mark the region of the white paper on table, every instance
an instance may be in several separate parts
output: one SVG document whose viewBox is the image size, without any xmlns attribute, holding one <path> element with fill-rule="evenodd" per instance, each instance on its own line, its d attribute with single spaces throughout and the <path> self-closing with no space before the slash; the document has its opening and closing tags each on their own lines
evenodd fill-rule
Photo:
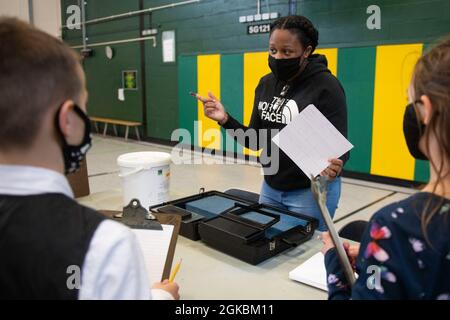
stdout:
<svg viewBox="0 0 450 320">
<path fill-rule="evenodd" d="M 277 145 L 311 180 L 311 175 L 315 177 L 320 174 L 323 170 L 329 166 L 328 159 L 339 158 L 354 147 L 333 125 L 313 104 L 310 104 L 271 140 Z"/>
<path fill-rule="evenodd" d="M 132 229 L 136 236 L 143 255 L 145 264 L 151 285 L 156 282 L 160 282 L 163 274 L 174 227 L 173 225 L 162 225 L 163 230 Z"/>
<path fill-rule="evenodd" d="M 302 264 L 296 268 L 289 272 L 289 278 L 296 281 L 318 288 L 325 291 L 328 291 L 326 279 L 327 278 L 325 265 L 324 264 L 324 255 L 320 252 L 318 252 Z"/>
<path fill-rule="evenodd" d="M 121 101 L 125 101 L 124 89 L 123 88 L 119 88 L 118 91 L 118 100 Z"/>
<path fill-rule="evenodd" d="M 318 252 L 296 268 L 289 272 L 289 279 L 297 281 L 314 287 L 324 291 L 328 291 L 327 280 L 327 271 L 325 265 L 325 258 L 323 252 Z M 358 274 L 354 273 L 356 279 L 358 279 Z"/>
</svg>

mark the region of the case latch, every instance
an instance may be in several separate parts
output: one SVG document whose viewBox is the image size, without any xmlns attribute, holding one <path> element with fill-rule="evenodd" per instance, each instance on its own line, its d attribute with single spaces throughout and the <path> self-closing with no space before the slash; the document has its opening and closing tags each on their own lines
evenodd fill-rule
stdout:
<svg viewBox="0 0 450 320">
<path fill-rule="evenodd" d="M 270 241 L 269 244 L 269 251 L 271 251 L 275 250 L 276 246 L 276 241 L 274 240 L 272 241 Z"/>
</svg>

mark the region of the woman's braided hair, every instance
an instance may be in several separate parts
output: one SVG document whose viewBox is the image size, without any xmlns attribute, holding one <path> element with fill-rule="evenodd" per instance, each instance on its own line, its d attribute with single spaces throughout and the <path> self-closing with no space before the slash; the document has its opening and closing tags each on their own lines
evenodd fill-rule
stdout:
<svg viewBox="0 0 450 320">
<path fill-rule="evenodd" d="M 303 16 L 295 15 L 290 16 L 282 17 L 278 19 L 271 24 L 271 28 L 270 35 L 275 29 L 285 30 L 289 30 L 297 35 L 300 42 L 304 48 L 311 46 L 312 48 L 311 54 L 314 51 L 318 44 L 319 33 L 312 23 L 309 19 Z"/>
</svg>

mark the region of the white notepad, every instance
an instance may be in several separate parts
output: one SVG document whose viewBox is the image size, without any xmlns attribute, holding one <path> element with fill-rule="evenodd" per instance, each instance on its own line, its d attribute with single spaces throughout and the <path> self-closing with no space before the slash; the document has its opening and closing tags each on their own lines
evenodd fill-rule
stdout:
<svg viewBox="0 0 450 320">
<path fill-rule="evenodd" d="M 156 282 L 160 282 L 163 274 L 174 227 L 173 225 L 162 225 L 163 230 L 152 230 L 132 229 L 136 236 L 141 249 L 151 285 Z"/>
<path fill-rule="evenodd" d="M 277 145 L 311 180 L 311 175 L 315 177 L 319 175 L 323 170 L 329 166 L 328 159 L 339 158 L 354 147 L 314 105 L 310 104 L 271 140 Z"/>
<path fill-rule="evenodd" d="M 320 251 L 296 268 L 289 272 L 289 278 L 296 281 L 318 288 L 325 291 L 328 291 L 327 286 L 327 282 L 326 269 L 324 263 L 324 256 Z"/>
</svg>

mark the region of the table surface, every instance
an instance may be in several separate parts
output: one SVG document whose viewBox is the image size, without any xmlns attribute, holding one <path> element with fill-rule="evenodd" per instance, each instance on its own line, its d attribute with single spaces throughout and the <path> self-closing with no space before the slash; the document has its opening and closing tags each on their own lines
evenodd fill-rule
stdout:
<svg viewBox="0 0 450 320">
<path fill-rule="evenodd" d="M 311 287 L 289 279 L 288 273 L 320 250 L 321 246 L 321 241 L 317 239 L 317 232 L 311 240 L 293 249 L 284 252 L 256 266 L 251 265 L 209 247 L 200 241 L 195 241 L 179 236 L 175 252 L 174 265 L 181 257 L 183 261 L 175 281 L 179 284 L 181 299 L 209 299 L 218 300 L 241 299 L 258 300 L 266 299 L 270 300 L 283 299 L 327 299 L 327 292 Z M 79 199 L 80 203 L 99 210 L 118 210 L 122 205 L 122 197 L 119 189 L 98 193 Z"/>
</svg>

